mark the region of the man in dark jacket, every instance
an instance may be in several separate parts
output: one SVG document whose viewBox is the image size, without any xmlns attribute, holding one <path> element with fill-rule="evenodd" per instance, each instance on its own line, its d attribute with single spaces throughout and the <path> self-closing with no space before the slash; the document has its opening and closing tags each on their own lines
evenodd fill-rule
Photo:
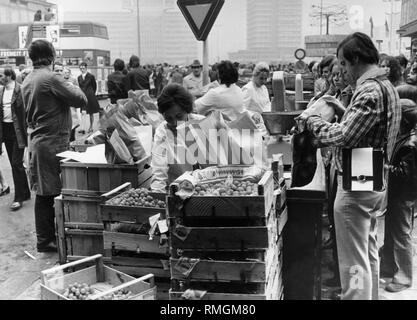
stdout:
<svg viewBox="0 0 417 320">
<path fill-rule="evenodd" d="M 35 219 L 37 238 L 37 252 L 47 252 L 56 251 L 55 227 L 54 222 L 54 198 L 61 193 L 62 186 L 60 178 L 60 161 L 55 155 L 68 150 L 72 123 L 70 107 L 81 108 L 87 106 L 87 98 L 79 88 L 68 83 L 63 77 L 52 72 L 52 65 L 55 59 L 55 51 L 52 44 L 43 40 L 38 40 L 32 43 L 28 51 L 34 67 L 33 71 L 26 79 L 21 89 L 25 108 L 29 139 L 29 174 L 32 187 L 36 191 L 35 212 Z"/>
<path fill-rule="evenodd" d="M 124 61 L 120 59 L 116 59 L 114 63 L 114 72 L 109 75 L 107 83 L 108 89 L 108 93 L 112 104 L 116 104 L 118 100 L 123 99 L 127 99 L 128 97 L 126 89 L 126 75 L 123 74 L 123 70 L 125 69 L 125 65 Z"/>
<path fill-rule="evenodd" d="M 140 59 L 136 56 L 132 56 L 129 63 L 130 69 L 131 69 L 127 76 L 127 91 L 134 90 L 132 91 L 141 90 L 150 90 L 150 81 L 149 77 L 151 73 L 140 66 Z"/>
</svg>

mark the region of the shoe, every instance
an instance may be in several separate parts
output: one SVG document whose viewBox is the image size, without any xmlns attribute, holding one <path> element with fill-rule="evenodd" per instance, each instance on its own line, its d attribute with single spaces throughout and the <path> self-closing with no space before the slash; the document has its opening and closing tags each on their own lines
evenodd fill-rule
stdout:
<svg viewBox="0 0 417 320">
<path fill-rule="evenodd" d="M 17 211 L 21 209 L 22 207 L 22 202 L 15 202 L 10 206 L 10 210 L 13 211 Z"/>
<path fill-rule="evenodd" d="M 410 285 L 397 284 L 392 282 L 385 287 L 386 292 L 387 291 L 393 293 L 400 292 L 405 290 L 411 287 Z"/>
<path fill-rule="evenodd" d="M 330 295 L 330 299 L 333 300 L 338 300 L 338 301 L 342 299 L 342 297 L 341 290 L 337 290 L 331 293 L 333 294 Z"/>
<path fill-rule="evenodd" d="M 10 186 L 8 186 L 8 187 L 0 192 L 0 196 L 2 196 L 10 194 Z"/>
<path fill-rule="evenodd" d="M 340 285 L 340 281 L 338 277 L 333 277 L 329 279 L 323 281 L 323 284 L 328 287 L 335 288 L 340 288 L 341 284 Z"/>
<path fill-rule="evenodd" d="M 324 250 L 327 250 L 333 248 L 334 244 L 334 242 L 333 238 L 331 238 L 327 239 L 322 245 L 322 249 Z"/>
<path fill-rule="evenodd" d="M 42 247 L 38 247 L 37 249 L 38 253 L 55 252 L 59 251 L 58 250 L 56 244 L 53 242 L 52 242 L 47 245 L 48 246 Z"/>
</svg>

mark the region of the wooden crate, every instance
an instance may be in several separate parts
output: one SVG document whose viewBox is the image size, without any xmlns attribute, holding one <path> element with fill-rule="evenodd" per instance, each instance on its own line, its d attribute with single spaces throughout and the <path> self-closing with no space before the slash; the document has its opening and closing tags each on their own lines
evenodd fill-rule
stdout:
<svg viewBox="0 0 417 320">
<path fill-rule="evenodd" d="M 95 289 L 95 294 L 88 299 L 91 300 L 99 300 L 104 297 L 120 290 L 126 290 L 133 293 L 127 300 L 156 300 L 156 289 L 153 275 L 148 275 L 144 277 L 137 279 L 118 271 L 103 265 L 103 260 L 101 255 L 96 255 L 81 260 L 47 270 L 43 271 L 41 275 L 41 294 L 42 300 L 70 300 L 63 296 L 65 289 L 76 282 L 81 283 L 85 283 Z M 82 267 L 84 268 L 72 273 L 65 273 L 65 270 L 72 268 L 78 269 Z M 93 264 L 93 266 L 87 266 Z"/>
<path fill-rule="evenodd" d="M 149 157 L 133 165 L 90 164 L 81 163 L 65 160 L 61 162 L 62 194 L 70 196 L 100 196 L 112 190 L 126 182 L 130 182 L 134 188 L 144 187 L 148 188 L 151 182 L 152 172 L 150 165 L 151 158 Z"/>
<path fill-rule="evenodd" d="M 274 181 L 272 172 L 267 172 L 258 185 L 258 197 L 193 197 L 183 202 L 174 196 L 177 189 L 176 185 L 171 186 L 171 194 L 168 198 L 168 214 L 170 225 L 170 234 L 171 256 L 170 262 L 172 285 L 170 292 L 170 299 L 175 300 L 180 299 L 187 289 L 208 291 L 203 300 L 227 299 L 234 300 L 278 300 L 280 295 L 282 260 L 282 239 L 279 235 L 279 225 L 276 207 L 277 203 L 274 193 Z"/>
<path fill-rule="evenodd" d="M 101 211 L 101 204 L 108 199 L 104 196 L 100 197 L 74 197 L 61 195 L 55 199 L 55 217 L 59 260 L 61 264 L 81 258 L 104 253 L 103 242 L 103 234 L 104 226 Z M 109 197 L 116 195 L 130 187 L 130 183 L 127 183 L 107 194 Z"/>
<path fill-rule="evenodd" d="M 158 280 L 170 279 L 169 258 L 169 246 L 168 242 L 161 246 L 161 237 L 155 236 L 151 240 L 149 235 L 118 232 L 113 232 L 111 226 L 114 223 L 126 223 L 141 224 L 148 223 L 150 217 L 160 214 L 162 219 L 166 219 L 166 209 L 156 208 L 118 206 L 113 205 L 106 202 L 101 205 L 102 209 L 102 213 L 105 229 L 103 236 L 104 254 L 107 259 L 106 264 L 110 265 L 114 268 L 133 276 L 142 276 L 149 273 L 153 273 Z M 151 197 L 166 202 L 166 195 L 158 193 L 149 193 Z M 107 193 L 106 197 L 111 199 Z M 166 293 L 166 298 L 168 297 L 168 293 Z"/>
</svg>

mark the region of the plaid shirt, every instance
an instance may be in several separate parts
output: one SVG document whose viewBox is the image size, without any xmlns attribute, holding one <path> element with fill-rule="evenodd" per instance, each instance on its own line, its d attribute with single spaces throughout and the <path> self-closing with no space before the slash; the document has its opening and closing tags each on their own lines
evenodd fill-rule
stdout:
<svg viewBox="0 0 417 320">
<path fill-rule="evenodd" d="M 334 147 L 334 155 L 335 166 L 338 171 L 342 172 L 342 150 L 345 148 L 354 148 L 369 147 L 380 148 L 384 147 L 387 129 L 384 115 L 383 96 L 383 92 L 380 85 L 375 81 L 370 81 L 368 79 L 379 78 L 385 87 L 388 94 L 388 127 L 387 148 L 388 158 L 391 158 L 400 126 L 401 116 L 401 108 L 399 95 L 391 83 L 384 77 L 385 71 L 378 69 L 367 71 L 357 82 L 357 87 L 355 91 L 350 105 L 340 123 L 331 124 L 323 120 L 318 116 L 313 116 L 308 119 L 307 124 L 309 130 L 313 132 L 322 145 Z"/>
</svg>

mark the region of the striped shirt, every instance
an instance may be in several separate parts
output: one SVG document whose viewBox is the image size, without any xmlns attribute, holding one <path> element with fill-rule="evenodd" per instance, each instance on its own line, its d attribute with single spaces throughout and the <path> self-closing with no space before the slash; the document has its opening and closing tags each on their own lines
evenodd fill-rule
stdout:
<svg viewBox="0 0 417 320">
<path fill-rule="evenodd" d="M 401 108 L 399 95 L 394 87 L 385 76 L 384 70 L 378 69 L 374 69 L 365 73 L 357 82 L 357 86 L 352 99 L 351 103 L 347 109 L 340 123 L 331 124 L 323 120 L 318 116 L 313 116 L 308 119 L 307 124 L 309 130 L 312 131 L 322 145 L 334 147 L 334 155 L 335 166 L 338 171 L 342 172 L 342 150 L 345 148 L 360 148 L 365 147 L 382 148 L 387 140 L 387 148 L 388 158 L 391 159 L 397 136 L 399 132 L 401 119 Z M 387 108 L 388 112 L 388 137 L 386 137 L 387 131 L 386 120 L 384 114 L 384 99 L 382 89 L 378 82 L 369 79 L 379 78 L 386 89 L 388 104 Z"/>
</svg>

